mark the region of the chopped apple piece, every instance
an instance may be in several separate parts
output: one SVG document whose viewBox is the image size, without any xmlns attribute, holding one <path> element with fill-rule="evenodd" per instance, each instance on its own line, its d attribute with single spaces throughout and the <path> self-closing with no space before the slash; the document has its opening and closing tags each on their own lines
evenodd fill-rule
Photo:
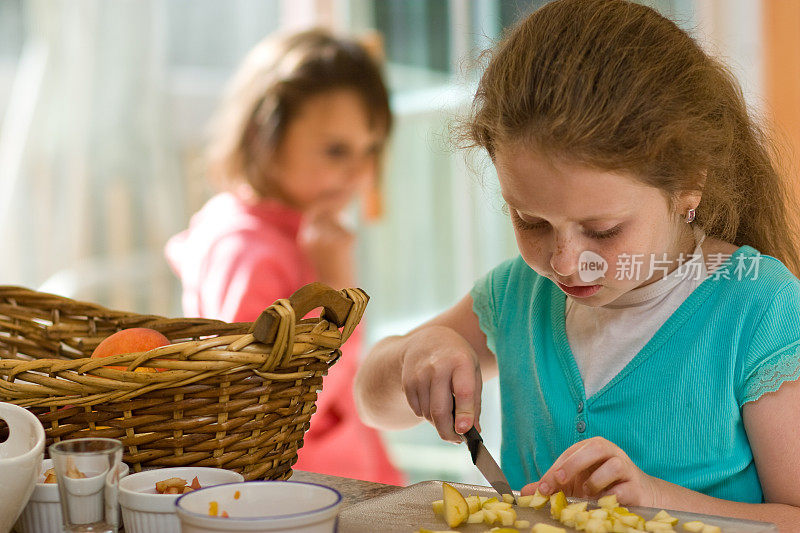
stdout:
<svg viewBox="0 0 800 533">
<path fill-rule="evenodd" d="M 489 530 L 492 533 L 521 533 L 516 529 L 508 527 L 496 527 Z"/>
<path fill-rule="evenodd" d="M 530 527 L 530 522 L 527 520 L 518 520 L 514 522 L 514 527 L 518 529 L 524 529 Z"/>
<path fill-rule="evenodd" d="M 553 518 L 558 520 L 560 518 L 562 510 L 567 506 L 567 501 L 563 491 L 559 491 L 559 492 L 550 496 L 550 507 L 551 515 Z"/>
<path fill-rule="evenodd" d="M 484 521 L 484 510 L 480 510 L 470 514 L 466 522 L 470 524 L 483 523 Z"/>
<path fill-rule="evenodd" d="M 530 502 L 529 506 L 533 508 L 538 509 L 542 508 L 550 499 L 546 496 L 542 495 L 537 489 L 532 498 Z"/>
<path fill-rule="evenodd" d="M 610 494 L 599 499 L 598 502 L 599 507 L 609 510 L 611 510 L 618 507 L 618 503 L 616 495 Z"/>
<path fill-rule="evenodd" d="M 513 509 L 507 510 L 501 510 L 503 509 L 497 511 L 498 517 L 502 526 L 512 526 L 516 520 L 516 513 Z"/>
<path fill-rule="evenodd" d="M 505 502 L 487 502 L 483 507 L 484 509 L 499 510 L 508 510 L 512 508 L 512 504 Z"/>
<path fill-rule="evenodd" d="M 491 525 L 495 524 L 498 520 L 498 516 L 497 512 L 490 509 L 484 509 L 484 523 L 487 525 Z"/>
<path fill-rule="evenodd" d="M 585 511 L 587 508 L 588 503 L 586 502 L 576 502 L 567 505 L 566 508 L 578 510 L 576 511 Z"/>
<path fill-rule="evenodd" d="M 513 495 L 514 494 L 502 494 L 503 501 L 510 504 L 514 504 L 515 503 L 515 499 Z"/>
<path fill-rule="evenodd" d="M 703 528 L 705 524 L 700 521 L 691 521 L 683 524 L 683 529 L 691 533 L 701 533 Z"/>
<path fill-rule="evenodd" d="M 608 533 L 604 521 L 596 518 L 593 518 L 588 520 L 585 526 L 585 531 L 588 533 Z"/>
<path fill-rule="evenodd" d="M 445 520 L 450 528 L 456 527 L 466 520 L 469 515 L 469 507 L 466 501 L 459 491 L 450 485 L 443 482 L 443 493 L 444 515 Z"/>
<path fill-rule="evenodd" d="M 654 521 L 669 523 L 670 525 L 674 525 L 678 523 L 678 518 L 673 517 L 663 510 L 661 510 L 651 519 Z"/>
<path fill-rule="evenodd" d="M 542 523 L 538 523 L 533 526 L 531 533 L 566 533 L 565 529 L 550 525 Z"/>
<path fill-rule="evenodd" d="M 469 496 L 465 498 L 467 502 L 470 514 L 474 513 L 480 510 L 482 506 L 480 500 L 478 496 L 474 495 L 475 496 Z"/>
<path fill-rule="evenodd" d="M 435 500 L 437 501 L 432 502 L 432 507 L 435 514 L 439 515 L 443 515 L 444 513 L 444 501 L 442 500 Z"/>
<path fill-rule="evenodd" d="M 575 517 L 575 528 L 580 531 L 584 530 L 586 525 L 590 518 L 590 513 L 587 511 L 578 511 Z"/>
<path fill-rule="evenodd" d="M 662 522 L 654 521 L 649 521 L 645 522 L 645 529 L 646 531 L 655 533 L 660 532 L 669 531 L 673 531 L 672 525 Z"/>
<path fill-rule="evenodd" d="M 612 526 L 611 533 L 628 533 L 632 531 L 637 531 L 632 528 L 617 520 L 612 520 Z"/>
<path fill-rule="evenodd" d="M 602 520 L 607 520 L 609 515 L 607 510 L 602 508 L 600 509 L 595 509 L 589 512 L 589 516 L 590 518 L 594 518 Z"/>
<path fill-rule="evenodd" d="M 579 511 L 578 509 L 572 509 L 568 507 L 562 509 L 559 517 L 559 521 L 563 524 L 568 527 L 576 527 L 576 516 Z"/>
<path fill-rule="evenodd" d="M 609 511 L 611 514 L 620 515 L 626 515 L 631 514 L 629 510 L 625 507 L 618 506 Z"/>
<path fill-rule="evenodd" d="M 517 499 L 517 504 L 522 507 L 530 507 L 530 504 L 533 498 L 533 495 L 526 495 L 524 496 L 519 496 Z"/>
<path fill-rule="evenodd" d="M 640 517 L 634 514 L 629 514 L 627 515 L 618 516 L 617 519 L 620 522 L 630 527 L 637 527 L 640 522 Z"/>
</svg>

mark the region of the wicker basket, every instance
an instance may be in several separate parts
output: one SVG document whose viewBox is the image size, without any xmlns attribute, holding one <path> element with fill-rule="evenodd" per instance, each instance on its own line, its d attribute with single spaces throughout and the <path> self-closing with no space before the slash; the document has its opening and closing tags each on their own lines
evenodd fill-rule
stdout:
<svg viewBox="0 0 800 533">
<path fill-rule="evenodd" d="M 205 319 L 174 319 L 109 310 L 100 306 L 17 287 L 0 286 L 0 400 L 28 408 L 43 422 L 49 443 L 80 437 L 107 437 L 119 439 L 124 447 L 124 460 L 137 472 L 147 467 L 208 466 L 240 471 L 246 479 L 288 479 L 307 428 L 324 375 L 341 354 L 340 348 L 354 330 L 364 312 L 369 297 L 359 289 L 334 290 L 316 282 L 273 304 L 253 323 L 229 323 Z M 89 357 L 96 346 L 111 333 L 131 327 L 147 327 L 161 332 L 174 343 L 148 352 L 118 355 L 100 359 Z M 317 306 L 324 308 L 320 318 L 301 318 Z M 134 372 L 140 366 L 159 368 L 161 372 Z M 113 370 L 103 365 L 122 366 L 125 370 Z"/>
</svg>

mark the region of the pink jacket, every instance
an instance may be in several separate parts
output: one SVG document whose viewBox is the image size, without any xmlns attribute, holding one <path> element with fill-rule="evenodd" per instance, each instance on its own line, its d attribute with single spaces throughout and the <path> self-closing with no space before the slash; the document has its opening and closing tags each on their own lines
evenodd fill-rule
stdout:
<svg viewBox="0 0 800 533">
<path fill-rule="evenodd" d="M 252 321 L 276 299 L 287 297 L 298 288 L 315 280 L 314 268 L 296 243 L 302 214 L 277 202 L 267 200 L 255 205 L 244 204 L 231 194 L 223 193 L 212 198 L 191 220 L 190 227 L 169 240 L 166 247 L 167 259 L 183 283 L 183 314 L 229 321 Z M 295 469 L 392 484 L 403 484 L 402 475 L 390 462 L 378 432 L 360 423 L 354 403 L 352 385 L 361 345 L 360 326 L 343 347 L 343 355 L 324 379 L 324 386 L 317 401 L 317 411 L 313 416 Z"/>
</svg>

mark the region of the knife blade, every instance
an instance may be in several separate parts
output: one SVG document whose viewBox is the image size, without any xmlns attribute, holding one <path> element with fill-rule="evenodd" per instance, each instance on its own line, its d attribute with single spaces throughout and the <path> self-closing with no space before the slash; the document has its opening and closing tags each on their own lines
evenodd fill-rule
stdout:
<svg viewBox="0 0 800 533">
<path fill-rule="evenodd" d="M 477 467 L 489 483 L 501 496 L 500 500 L 502 501 L 502 494 L 511 494 L 513 497 L 513 492 L 508 482 L 506 477 L 499 466 L 485 446 L 482 438 L 476 429 L 473 427 L 461 436 L 466 443 L 471 455 L 473 464 Z"/>
</svg>

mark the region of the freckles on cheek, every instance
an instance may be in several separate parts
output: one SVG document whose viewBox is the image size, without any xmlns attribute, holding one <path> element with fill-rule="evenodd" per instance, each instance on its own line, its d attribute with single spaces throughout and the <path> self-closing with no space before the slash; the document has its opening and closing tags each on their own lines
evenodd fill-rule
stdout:
<svg viewBox="0 0 800 533">
<path fill-rule="evenodd" d="M 547 257 L 544 257 L 545 249 L 543 245 L 539 240 L 533 239 L 526 239 L 522 237 L 518 237 L 517 240 L 520 253 L 527 264 L 540 273 L 544 272 L 545 266 L 548 262 Z"/>
</svg>

